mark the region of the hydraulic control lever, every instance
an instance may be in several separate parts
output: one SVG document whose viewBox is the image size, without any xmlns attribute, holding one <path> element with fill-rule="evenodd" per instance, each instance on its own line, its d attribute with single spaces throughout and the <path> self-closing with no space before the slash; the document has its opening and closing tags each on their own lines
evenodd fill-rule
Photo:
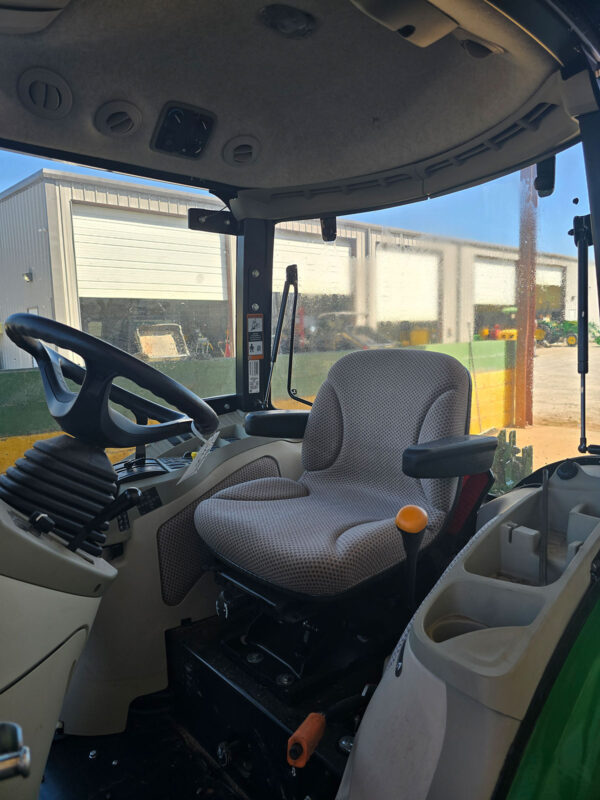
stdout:
<svg viewBox="0 0 600 800">
<path fill-rule="evenodd" d="M 68 549 L 75 551 L 88 536 L 95 530 L 102 530 L 107 523 L 124 512 L 138 505 L 142 499 L 142 493 L 138 488 L 130 487 L 124 491 L 112 502 L 100 511 L 98 515 L 88 522 L 76 536 L 71 541 L 68 546 Z"/>
<path fill-rule="evenodd" d="M 339 700 L 324 711 L 310 713 L 287 741 L 287 760 L 289 765 L 296 768 L 301 768 L 305 766 L 318 746 L 326 730 L 327 724 L 339 721 L 350 716 L 362 716 L 376 688 L 376 684 L 366 684 L 361 693 Z M 352 747 L 353 737 L 346 737 L 347 746 Z"/>
<path fill-rule="evenodd" d="M 400 509 L 395 519 L 395 523 L 402 536 L 404 548 L 406 555 L 406 596 L 408 608 L 412 614 L 416 609 L 416 574 L 418 554 L 428 522 L 428 514 L 423 508 L 413 505 L 406 505 Z"/>
</svg>

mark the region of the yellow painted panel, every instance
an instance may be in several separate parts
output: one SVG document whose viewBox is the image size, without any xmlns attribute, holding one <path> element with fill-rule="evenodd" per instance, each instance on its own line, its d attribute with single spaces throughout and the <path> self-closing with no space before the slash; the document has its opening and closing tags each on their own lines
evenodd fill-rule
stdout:
<svg viewBox="0 0 600 800">
<path fill-rule="evenodd" d="M 4 473 L 10 466 L 13 466 L 17 459 L 22 457 L 27 450 L 31 448 L 36 441 L 47 439 L 60 435 L 57 431 L 54 432 L 33 434 L 6 438 L 0 438 L 0 474 Z M 132 448 L 115 448 L 107 450 L 107 454 L 111 462 L 115 463 L 128 455 L 132 452 Z"/>
<path fill-rule="evenodd" d="M 501 428 L 511 425 L 513 420 L 514 370 L 499 370 L 489 372 L 477 373 L 473 379 L 472 401 L 471 408 L 471 433 L 480 433 L 493 428 Z"/>
</svg>

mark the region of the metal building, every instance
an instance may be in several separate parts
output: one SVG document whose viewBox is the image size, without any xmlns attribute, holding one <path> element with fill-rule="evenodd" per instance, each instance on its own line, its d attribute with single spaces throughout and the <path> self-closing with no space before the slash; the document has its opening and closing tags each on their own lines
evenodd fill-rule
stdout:
<svg viewBox="0 0 600 800">
<path fill-rule="evenodd" d="M 232 237 L 187 230 L 187 210 L 193 206 L 221 208 L 223 204 L 207 194 L 43 169 L 0 195 L 0 270 L 5 280 L 0 293 L 0 321 L 16 310 L 38 313 L 105 337 L 111 334 L 86 318 L 87 309 L 104 300 L 131 299 L 197 301 L 232 317 L 232 292 L 235 249 Z M 470 340 L 481 319 L 489 319 L 515 305 L 517 249 L 339 220 L 336 243 L 323 243 L 318 221 L 295 222 L 278 225 L 274 261 L 274 291 L 283 285 L 285 265 L 299 264 L 301 296 L 346 298 L 359 323 L 375 328 L 384 324 L 396 332 L 395 341 L 403 340 L 402 324 L 416 323 L 425 340 L 445 343 Z M 576 258 L 538 253 L 537 270 L 538 306 L 571 319 L 575 319 Z M 31 358 L 4 338 L 0 339 L 0 367 L 7 370 L 32 367 Z M 591 291 L 595 292 L 595 277 L 591 269 Z M 592 313 L 597 321 L 596 303 L 590 304 Z"/>
</svg>

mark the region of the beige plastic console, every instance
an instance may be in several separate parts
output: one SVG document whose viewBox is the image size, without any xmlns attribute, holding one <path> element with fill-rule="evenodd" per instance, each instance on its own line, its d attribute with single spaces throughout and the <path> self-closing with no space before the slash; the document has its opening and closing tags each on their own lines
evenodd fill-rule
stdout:
<svg viewBox="0 0 600 800">
<path fill-rule="evenodd" d="M 488 800 L 491 796 L 509 748 L 562 634 L 590 583 L 590 566 L 600 550 L 600 468 L 578 466 L 576 476 L 564 481 L 555 473 L 548 484 L 549 540 L 547 585 L 539 584 L 539 553 L 542 519 L 542 489 L 522 490 L 514 504 L 504 499 L 496 503 L 500 513 L 493 517 L 493 508 L 487 507 L 488 521 L 457 558 L 416 613 L 402 650 L 397 648 L 364 717 L 338 796 L 339 800 L 392 800 L 403 796 L 412 800 Z"/>
<path fill-rule="evenodd" d="M 71 675 L 86 642 L 102 596 L 116 575 L 116 570 L 102 559 L 71 551 L 51 535 L 39 536 L 33 532 L 25 518 L 0 501 L 0 653 L 0 719 L 18 723 L 23 728 L 24 744 L 31 749 L 31 773 L 26 779 L 18 776 L 0 783 L 0 800 L 33 800 L 37 797 L 51 742 Z"/>
</svg>

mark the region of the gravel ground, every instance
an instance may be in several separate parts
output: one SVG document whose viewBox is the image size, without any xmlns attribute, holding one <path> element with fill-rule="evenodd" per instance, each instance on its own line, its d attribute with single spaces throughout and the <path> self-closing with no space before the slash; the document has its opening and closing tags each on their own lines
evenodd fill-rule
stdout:
<svg viewBox="0 0 600 800">
<path fill-rule="evenodd" d="M 524 429 L 517 429 L 517 445 L 521 447 L 527 445 L 533 445 L 534 469 L 557 460 L 578 455 L 580 385 L 577 370 L 577 349 L 556 345 L 546 348 L 537 348 L 534 363 L 534 426 Z M 587 377 L 587 435 L 588 443 L 600 444 L 600 346 L 590 344 L 589 357 L 590 372 Z"/>
<path fill-rule="evenodd" d="M 562 426 L 568 425 L 577 427 L 579 423 L 580 379 L 577 370 L 577 348 L 557 345 L 546 348 L 537 347 L 534 362 L 534 424 L 548 424 Z M 589 354 L 589 372 L 587 378 L 587 422 L 590 427 L 600 429 L 600 346 L 590 343 Z"/>
</svg>

